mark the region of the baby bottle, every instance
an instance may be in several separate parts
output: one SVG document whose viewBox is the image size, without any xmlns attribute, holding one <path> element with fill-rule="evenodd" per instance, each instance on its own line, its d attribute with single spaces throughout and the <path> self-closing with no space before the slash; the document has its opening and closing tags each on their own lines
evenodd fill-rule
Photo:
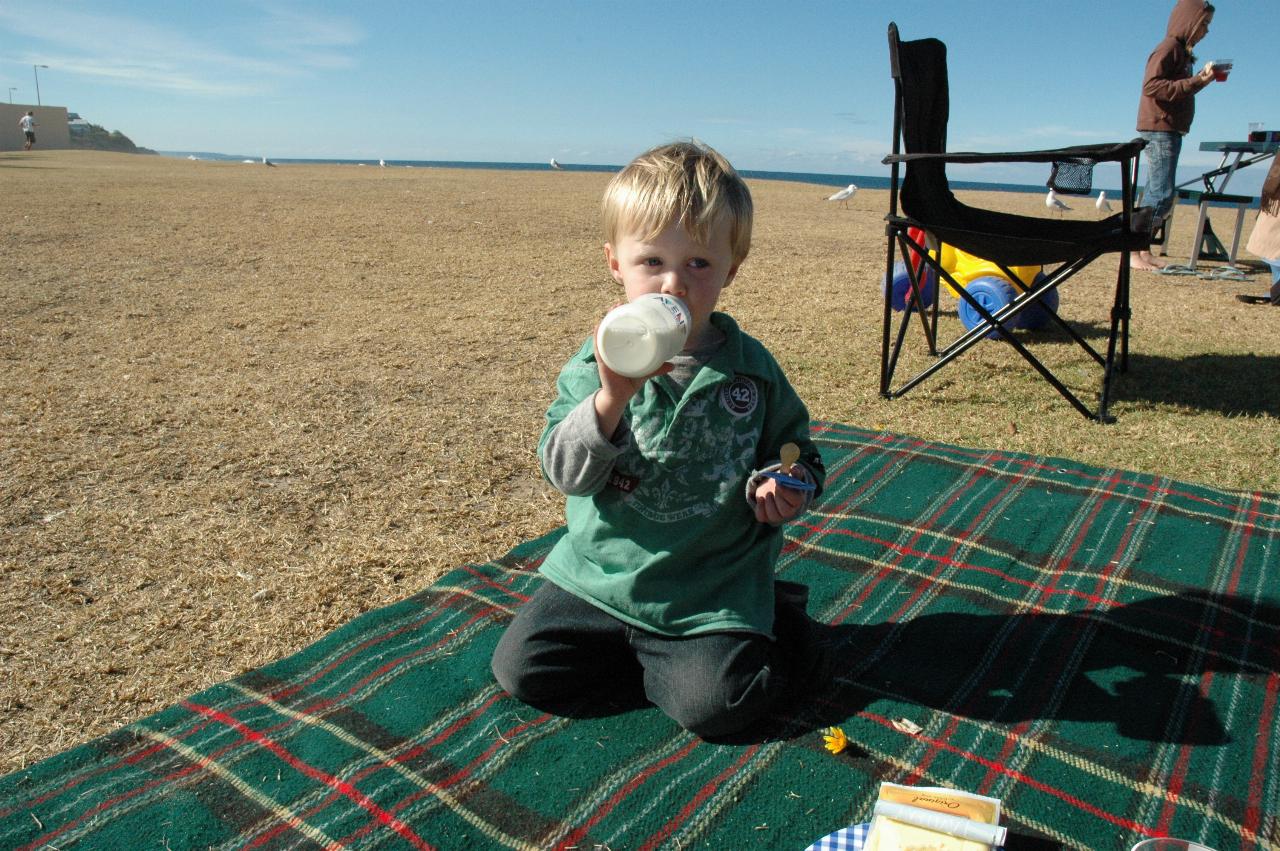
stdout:
<svg viewBox="0 0 1280 851">
<path fill-rule="evenodd" d="M 610 311 L 600 323 L 596 336 L 596 353 L 611 370 L 621 375 L 634 378 L 649 375 L 683 349 L 689 332 L 689 314 L 687 306 L 678 298 L 661 293 L 649 293 Z"/>
</svg>

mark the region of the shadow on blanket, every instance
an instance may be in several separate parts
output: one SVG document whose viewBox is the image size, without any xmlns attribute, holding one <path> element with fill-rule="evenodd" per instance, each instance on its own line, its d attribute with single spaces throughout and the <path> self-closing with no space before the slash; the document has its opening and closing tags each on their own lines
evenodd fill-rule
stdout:
<svg viewBox="0 0 1280 851">
<path fill-rule="evenodd" d="M 1212 702 L 1200 693 L 1198 680 L 1208 672 L 1261 679 L 1280 671 L 1280 646 L 1275 635 L 1250 635 L 1249 622 L 1280 624 L 1280 608 L 1239 597 L 1188 591 L 1100 611 L 1023 615 L 950 613 L 928 614 L 896 624 L 829 626 L 839 659 L 833 684 L 823 692 L 805 697 L 806 704 L 734 739 L 738 743 L 793 739 L 848 719 L 882 696 L 977 720 L 1008 724 L 1035 719 L 1113 724 L 1119 737 L 1193 745 L 1218 745 L 1232 741 Z M 1210 651 L 1197 655 L 1195 648 L 1208 644 Z"/>
<path fill-rule="evenodd" d="M 845 652 L 853 659 L 866 652 L 868 660 L 855 667 L 823 701 L 831 705 L 836 718 L 848 717 L 863 708 L 870 693 L 860 685 L 865 680 L 922 705 L 981 720 L 1012 722 L 1036 718 L 1114 723 L 1118 733 L 1127 738 L 1197 744 L 1219 744 L 1230 740 L 1211 702 L 1201 696 L 1196 681 L 1206 672 L 1259 676 L 1280 671 L 1280 656 L 1273 640 L 1263 642 L 1236 627 L 1252 618 L 1280 624 L 1280 609 L 1242 598 L 1192 592 L 1155 598 L 1103 612 L 1012 615 L 930 614 L 899 625 L 837 627 Z M 1005 641 L 1029 653 L 1007 652 L 1001 656 L 1010 665 L 989 667 L 975 687 L 975 661 L 988 656 L 991 647 Z M 1213 631 L 1212 652 L 1189 659 L 1203 630 Z M 1058 681 L 1067 659 L 1076 660 L 1069 690 Z M 1169 708 L 1185 702 L 1189 707 L 1180 724 L 1170 718 Z"/>
</svg>

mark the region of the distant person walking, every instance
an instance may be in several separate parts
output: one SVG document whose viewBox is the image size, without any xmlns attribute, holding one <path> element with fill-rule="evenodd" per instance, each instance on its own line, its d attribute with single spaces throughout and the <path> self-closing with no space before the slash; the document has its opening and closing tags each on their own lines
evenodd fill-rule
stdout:
<svg viewBox="0 0 1280 851">
<path fill-rule="evenodd" d="M 1207 35 L 1215 10 L 1214 6 L 1204 0 L 1177 0 L 1168 20 L 1166 36 L 1150 54 L 1144 72 L 1136 129 L 1148 143 L 1145 149 L 1148 173 L 1142 204 L 1153 208 L 1153 231 L 1171 214 L 1175 201 L 1176 170 L 1183 139 L 1190 130 L 1195 110 L 1195 95 L 1215 79 L 1213 63 L 1208 63 L 1197 73 L 1194 69 L 1196 58 L 1191 49 Z M 1136 269 L 1155 270 L 1163 266 L 1147 248 L 1132 257 L 1131 266 Z"/>
<path fill-rule="evenodd" d="M 36 125 L 32 111 L 28 111 L 18 122 L 25 138 L 24 150 L 30 151 L 35 143 L 36 139 L 34 129 Z"/>
</svg>

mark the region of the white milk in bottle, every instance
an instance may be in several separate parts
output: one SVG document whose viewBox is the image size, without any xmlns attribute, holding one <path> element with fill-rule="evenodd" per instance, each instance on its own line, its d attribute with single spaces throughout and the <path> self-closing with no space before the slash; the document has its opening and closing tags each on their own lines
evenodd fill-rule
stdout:
<svg viewBox="0 0 1280 851">
<path fill-rule="evenodd" d="M 610 369 L 621 375 L 634 378 L 648 375 L 683 349 L 689 332 L 689 310 L 679 298 L 659 293 L 649 293 L 610 311 L 600 323 L 596 337 L 596 353 Z"/>
</svg>

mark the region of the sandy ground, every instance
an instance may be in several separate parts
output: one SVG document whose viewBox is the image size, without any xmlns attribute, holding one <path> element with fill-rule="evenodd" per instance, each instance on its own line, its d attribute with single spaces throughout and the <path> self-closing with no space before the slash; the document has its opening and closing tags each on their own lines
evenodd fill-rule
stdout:
<svg viewBox="0 0 1280 851">
<path fill-rule="evenodd" d="M 534 449 L 557 369 L 620 293 L 604 269 L 596 209 L 607 174 L 320 166 L 268 167 L 81 152 L 0 153 L 0 265 L 0 773 L 15 769 L 155 711 L 196 690 L 288 654 L 358 614 L 416 592 L 452 566 L 490 559 L 560 523 L 561 500 L 540 481 Z M 1003 344 L 982 344 L 966 356 L 970 363 L 891 403 L 877 396 L 885 192 L 861 191 L 847 208 L 824 202 L 832 187 L 753 181 L 758 217 L 753 253 L 721 304 L 774 351 L 816 416 L 970 445 L 1062 456 L 1244 489 L 1278 490 L 1280 310 L 1240 305 L 1233 293 L 1266 291 L 1261 274 L 1246 284 L 1134 276 L 1134 368 L 1118 389 L 1115 426 L 1083 421 Z M 1109 262 L 1063 291 L 1063 313 L 1095 340 L 1104 332 L 1115 266 Z M 1087 395 L 1094 379 L 1083 358 L 1051 339 L 1040 350 L 1061 362 L 1069 384 Z M 1040 197 L 977 192 L 974 201 L 1043 214 Z M 1070 216 L 1097 215 L 1083 198 Z"/>
</svg>

